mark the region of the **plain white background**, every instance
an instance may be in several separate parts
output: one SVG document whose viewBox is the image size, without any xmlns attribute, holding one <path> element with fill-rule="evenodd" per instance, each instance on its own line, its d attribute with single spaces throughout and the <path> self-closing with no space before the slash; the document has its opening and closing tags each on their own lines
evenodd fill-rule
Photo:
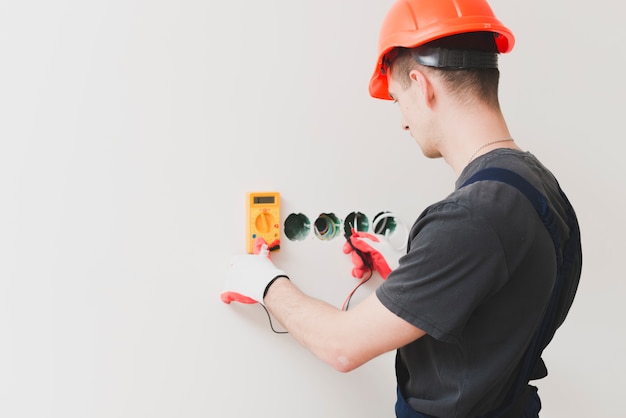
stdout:
<svg viewBox="0 0 626 418">
<path fill-rule="evenodd" d="M 0 417 L 246 417 L 392 417 L 395 392 L 392 352 L 349 374 L 338 374 L 303 349 L 289 336 L 273 334 L 261 306 L 223 305 L 219 299 L 231 255 L 244 252 L 245 191 L 275 190 L 281 192 L 283 216 L 301 212 L 312 218 L 325 211 L 343 218 L 354 210 L 371 216 L 388 209 L 409 225 L 427 205 L 453 190 L 454 175 L 442 160 L 426 160 L 410 137 L 402 131 L 396 106 L 369 98 L 366 88 L 374 65 L 379 26 L 392 1 L 164 1 L 40 1 L 0 2 Z M 623 61 L 624 29 L 615 4 L 606 0 L 577 5 L 564 0 L 515 2 L 492 0 L 493 11 L 518 37 L 513 53 L 501 56 L 501 103 L 517 144 L 538 156 L 556 174 L 578 211 L 584 242 L 584 270 L 579 292 L 569 318 L 544 355 L 551 373 L 540 385 L 545 417 L 623 417 L 622 378 L 626 372 L 624 325 L 624 212 Z M 324 242 L 312 237 L 300 242 L 285 240 L 274 260 L 306 291 L 339 307 L 355 283 L 340 239 Z M 376 287 L 375 279 L 356 294 L 354 304 Z"/>
</svg>

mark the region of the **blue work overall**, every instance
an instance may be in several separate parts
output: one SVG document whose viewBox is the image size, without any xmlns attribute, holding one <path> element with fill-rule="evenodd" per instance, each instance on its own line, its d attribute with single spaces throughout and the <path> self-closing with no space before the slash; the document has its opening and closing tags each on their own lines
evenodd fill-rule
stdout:
<svg viewBox="0 0 626 418">
<path fill-rule="evenodd" d="M 520 375 L 509 390 L 501 407 L 479 418 L 536 418 L 541 408 L 541 403 L 535 387 L 528 385 L 534 369 L 540 365 L 542 352 L 552 338 L 558 325 L 557 313 L 559 309 L 559 302 L 564 284 L 569 278 L 575 265 L 580 247 L 580 233 L 575 213 L 565 194 L 559 189 L 561 195 L 566 205 L 567 224 L 570 234 L 562 253 L 558 226 L 545 196 L 524 178 L 512 171 L 500 168 L 488 168 L 477 172 L 460 187 L 464 187 L 478 181 L 499 181 L 514 187 L 523 194 L 533 205 L 551 236 L 554 245 L 557 261 L 557 275 L 552 294 L 541 323 L 536 332 L 522 361 Z M 417 412 L 407 403 L 398 387 L 397 392 L 396 414 L 397 418 L 435 418 L 428 415 Z"/>
</svg>

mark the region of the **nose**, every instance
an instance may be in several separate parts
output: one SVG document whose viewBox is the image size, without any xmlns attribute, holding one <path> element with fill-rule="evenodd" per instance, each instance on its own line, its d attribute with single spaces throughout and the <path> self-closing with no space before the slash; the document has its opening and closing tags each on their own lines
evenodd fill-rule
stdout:
<svg viewBox="0 0 626 418">
<path fill-rule="evenodd" d="M 409 126 L 403 123 L 402 124 L 401 126 L 402 130 L 407 131 L 410 129 Z"/>
</svg>

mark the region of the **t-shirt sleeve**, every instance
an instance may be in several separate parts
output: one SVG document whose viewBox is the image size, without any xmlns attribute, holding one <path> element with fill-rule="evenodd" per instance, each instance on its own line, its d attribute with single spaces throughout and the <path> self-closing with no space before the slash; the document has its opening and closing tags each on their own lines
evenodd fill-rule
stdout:
<svg viewBox="0 0 626 418">
<path fill-rule="evenodd" d="M 439 340 L 447 342 L 459 342 L 467 321 L 479 304 L 499 289 L 506 281 L 508 276 L 501 243 L 496 233 L 484 219 L 475 215 L 469 208 L 453 202 L 445 202 L 428 209 L 422 214 L 412 229 L 407 254 L 400 259 L 399 266 L 376 291 L 377 297 L 392 312 Z"/>
</svg>

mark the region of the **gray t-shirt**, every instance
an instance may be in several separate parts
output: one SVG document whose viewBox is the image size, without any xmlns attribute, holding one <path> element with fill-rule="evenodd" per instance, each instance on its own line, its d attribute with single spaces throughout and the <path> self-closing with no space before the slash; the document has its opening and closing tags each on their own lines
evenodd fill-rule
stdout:
<svg viewBox="0 0 626 418">
<path fill-rule="evenodd" d="M 420 412 L 439 417 L 466 417 L 479 416 L 499 406 L 516 375 L 519 363 L 540 321 L 556 278 L 556 259 L 553 241 L 531 203 L 517 189 L 501 182 L 481 181 L 459 189 L 462 184 L 477 171 L 489 167 L 505 168 L 522 176 L 546 196 L 562 232 L 569 233 L 564 220 L 564 206 L 557 182 L 549 171 L 531 154 L 509 149 L 498 149 L 480 157 L 467 166 L 457 181 L 457 189 L 445 199 L 427 208 L 418 218 L 411 230 L 407 254 L 401 258 L 399 266 L 377 290 L 377 297 L 392 312 L 426 332 L 424 337 L 398 350 L 396 364 L 399 387 L 410 405 Z"/>
</svg>

